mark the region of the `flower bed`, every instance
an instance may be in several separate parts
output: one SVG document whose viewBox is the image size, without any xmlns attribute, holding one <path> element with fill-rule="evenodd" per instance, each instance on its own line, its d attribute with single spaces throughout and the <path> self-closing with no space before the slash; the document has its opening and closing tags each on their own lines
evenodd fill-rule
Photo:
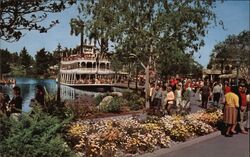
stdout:
<svg viewBox="0 0 250 157">
<path fill-rule="evenodd" d="M 150 152 L 162 148 L 170 147 L 171 143 L 175 141 L 185 141 L 191 138 L 208 134 L 216 130 L 216 123 L 221 119 L 222 113 L 220 110 L 212 112 L 203 111 L 185 116 L 167 116 L 159 118 L 157 117 L 151 117 L 144 121 L 143 122 L 132 118 L 122 119 L 116 119 L 102 120 L 98 122 L 75 122 L 70 125 L 67 130 L 67 136 L 66 138 L 75 151 L 81 156 L 125 156 L 129 154 L 138 155 L 146 152 Z"/>
</svg>

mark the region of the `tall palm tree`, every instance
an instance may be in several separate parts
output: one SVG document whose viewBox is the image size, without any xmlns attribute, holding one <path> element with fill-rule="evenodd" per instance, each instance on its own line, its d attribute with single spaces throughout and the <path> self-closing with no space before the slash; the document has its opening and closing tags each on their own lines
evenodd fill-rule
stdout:
<svg viewBox="0 0 250 157">
<path fill-rule="evenodd" d="M 80 39 L 81 47 L 80 45 L 81 49 L 81 53 L 83 53 L 83 49 L 84 37 L 84 32 L 85 22 L 83 20 L 79 19 L 72 18 L 70 22 L 71 30 L 70 34 L 73 35 L 74 35 L 78 36 L 80 33 Z"/>
</svg>

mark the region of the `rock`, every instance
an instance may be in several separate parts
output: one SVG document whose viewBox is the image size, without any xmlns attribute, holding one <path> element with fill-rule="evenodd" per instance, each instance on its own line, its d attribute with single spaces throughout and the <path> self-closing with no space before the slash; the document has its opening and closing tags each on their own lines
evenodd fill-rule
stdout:
<svg viewBox="0 0 250 157">
<path fill-rule="evenodd" d="M 123 93 L 119 92 L 112 92 L 111 95 L 114 96 L 122 97 L 123 95 Z"/>
<path fill-rule="evenodd" d="M 103 98 L 99 105 L 100 107 L 103 106 L 107 105 L 112 101 L 113 97 L 114 96 L 107 96 Z"/>
</svg>

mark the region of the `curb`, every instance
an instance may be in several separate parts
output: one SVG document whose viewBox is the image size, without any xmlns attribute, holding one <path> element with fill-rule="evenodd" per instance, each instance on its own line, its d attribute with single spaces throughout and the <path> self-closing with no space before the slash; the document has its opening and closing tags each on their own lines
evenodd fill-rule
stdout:
<svg viewBox="0 0 250 157">
<path fill-rule="evenodd" d="M 175 151 L 185 148 L 198 143 L 203 142 L 210 139 L 214 138 L 221 135 L 221 132 L 220 131 L 216 131 L 216 132 L 210 134 L 195 138 L 189 141 L 184 142 L 180 144 L 175 145 L 169 148 L 165 148 L 157 150 L 153 152 L 140 155 L 137 157 L 157 157 L 162 156 Z"/>
</svg>

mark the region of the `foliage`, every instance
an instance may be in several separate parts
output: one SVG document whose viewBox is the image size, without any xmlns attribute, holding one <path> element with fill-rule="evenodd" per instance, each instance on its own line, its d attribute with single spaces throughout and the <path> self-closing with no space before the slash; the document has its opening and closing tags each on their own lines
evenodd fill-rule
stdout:
<svg viewBox="0 0 250 157">
<path fill-rule="evenodd" d="M 108 110 L 108 112 L 117 113 L 121 111 L 121 107 L 124 103 L 124 100 L 122 98 L 118 97 L 114 97 L 108 106 L 107 112 Z"/>
<path fill-rule="evenodd" d="M 110 102 L 105 102 L 100 104 L 98 107 L 100 111 L 104 112 L 117 113 L 121 111 L 121 107 L 124 103 L 124 99 L 123 99 L 119 97 L 113 97 Z"/>
<path fill-rule="evenodd" d="M 51 53 L 45 50 L 45 48 L 42 49 L 38 51 L 37 52 L 35 56 L 36 63 L 35 67 L 36 71 L 36 74 L 41 75 L 46 75 L 48 74 L 47 71 L 49 67 L 51 64 L 50 65 L 51 61 L 51 60 L 53 57 Z"/>
<path fill-rule="evenodd" d="M 101 46 L 101 51 L 103 45 L 108 42 L 114 46 L 117 53 L 125 58 L 128 58 L 130 53 L 134 53 L 146 66 L 152 64 L 150 57 L 156 62 L 164 65 L 163 60 L 160 60 L 162 56 L 173 56 L 172 64 L 176 59 L 172 54 L 188 53 L 191 55 L 199 50 L 200 47 L 204 46 L 204 42 L 202 38 L 206 35 L 208 25 L 216 19 L 216 15 L 212 11 L 214 4 L 212 0 L 201 1 L 197 0 L 193 1 L 181 1 L 177 0 L 169 1 L 162 1 L 158 0 L 145 2 L 141 0 L 137 1 L 119 0 L 112 0 L 110 1 L 101 0 L 95 1 L 82 2 L 79 6 L 80 17 L 85 21 L 89 35 L 104 42 Z M 182 55 L 181 59 L 185 59 L 185 55 Z M 164 68 L 159 69 L 163 70 Z"/>
<path fill-rule="evenodd" d="M 98 113 L 98 109 L 97 111 L 96 106 L 94 98 L 92 98 L 87 96 L 83 96 L 78 99 L 73 101 L 67 101 L 65 105 L 68 110 L 72 111 L 73 114 L 75 119 L 84 119 L 97 113 Z"/>
<path fill-rule="evenodd" d="M 109 96 L 106 94 L 100 94 L 95 97 L 95 103 L 97 107 L 99 104 L 100 104 L 104 97 Z"/>
<path fill-rule="evenodd" d="M 119 60 L 119 58 L 115 55 L 112 56 L 110 62 L 111 60 L 111 69 L 115 71 L 114 72 L 117 74 L 121 69 L 122 71 L 123 65 L 121 60 Z"/>
<path fill-rule="evenodd" d="M 70 23 L 71 29 L 70 34 L 73 35 L 73 34 L 77 36 L 80 34 L 81 34 L 80 40 L 81 46 L 80 44 L 81 54 L 83 51 L 84 35 L 84 32 L 85 22 L 78 17 L 78 19 L 75 18 L 71 19 Z"/>
<path fill-rule="evenodd" d="M 56 95 L 52 95 L 47 93 L 45 96 L 45 107 L 46 105 L 45 109 L 42 110 L 47 113 L 48 113 L 48 114 L 56 117 L 61 120 L 66 119 L 72 119 L 74 117 L 74 113 L 71 112 L 73 112 L 71 108 L 67 108 L 66 103 L 64 102 L 60 102 L 59 105 L 57 99 Z"/>
<path fill-rule="evenodd" d="M 11 156 L 16 157 L 20 156 L 35 157 L 56 156 L 54 157 L 67 156 L 72 156 L 74 155 L 63 139 L 60 135 L 61 130 L 65 122 L 62 122 L 58 119 L 43 112 L 42 112 L 40 108 L 35 108 L 32 113 L 33 114 L 27 113 L 23 113 L 21 118 L 18 121 L 12 118 L 8 118 L 0 117 L 0 123 L 1 130 L 10 130 L 1 135 L 0 148 L 0 156 Z"/>
<path fill-rule="evenodd" d="M 0 62 L 1 66 L 0 69 L 1 69 L 0 73 L 10 73 L 11 75 L 18 76 L 25 76 L 28 74 L 32 74 L 32 68 L 29 66 L 32 66 L 34 61 L 33 60 L 32 56 L 28 53 L 26 48 L 24 47 L 21 51 L 19 55 L 18 55 L 17 51 L 16 53 L 12 53 L 7 50 L 0 50 Z"/>
<path fill-rule="evenodd" d="M 14 76 L 26 76 L 27 72 L 25 68 L 23 67 L 25 66 L 11 65 L 10 69 L 11 67 L 11 75 Z"/>
<path fill-rule="evenodd" d="M 145 99 L 136 94 L 134 94 L 130 100 L 129 98 L 128 105 L 131 111 L 132 110 L 139 110 L 143 108 L 145 104 Z"/>
<path fill-rule="evenodd" d="M 124 91 L 126 92 L 123 92 L 123 97 L 126 101 L 127 99 L 127 103 L 131 111 L 132 110 L 138 110 L 143 108 L 145 104 L 145 99 L 140 96 L 135 92 L 128 91 Z"/>
<path fill-rule="evenodd" d="M 33 58 L 27 51 L 25 47 L 21 50 L 19 56 L 17 52 L 14 53 L 7 50 L 0 49 L 0 78 L 2 73 L 3 74 L 9 73 L 14 76 L 37 76 L 45 74 L 45 75 L 49 75 L 47 72 L 49 66 L 53 66 L 59 62 L 58 60 L 60 53 L 66 53 L 67 49 L 59 50 L 54 51 L 53 54 L 47 51 L 44 50 L 46 49 L 40 49 L 42 50 L 38 51 L 35 57 L 35 61 Z"/>
<path fill-rule="evenodd" d="M 250 59 L 249 60 L 250 53 L 249 49 L 250 50 L 249 46 L 250 42 L 249 35 L 250 37 L 250 31 L 243 31 L 237 35 L 230 35 L 223 41 L 215 45 L 211 55 L 209 56 L 211 57 L 208 66 L 210 68 L 215 68 L 211 66 L 214 65 L 218 65 L 220 70 L 221 70 L 221 73 L 227 73 L 233 70 L 237 67 L 236 62 L 237 64 L 237 60 L 240 61 L 240 70 L 243 76 L 243 78 L 249 81 L 249 76 L 248 72 L 245 68 L 249 65 Z M 227 69 L 225 67 L 230 64 L 233 66 L 231 68 Z"/>
<path fill-rule="evenodd" d="M 178 74 L 187 75 L 191 74 L 199 76 L 201 76 L 202 72 L 202 66 L 194 60 L 192 56 L 188 54 L 185 54 L 179 51 L 171 51 L 167 53 L 169 54 L 168 55 L 164 54 L 160 55 L 158 61 L 159 59 L 160 64 L 158 66 L 161 76 L 170 76 Z"/>
<path fill-rule="evenodd" d="M 10 52 L 6 49 L 7 50 L 1 49 L 0 50 L 0 76 L 1 78 L 1 74 L 9 73 L 11 69 L 10 70 L 10 66 L 12 62 L 11 57 L 12 59 L 11 55 L 12 56 Z"/>
<path fill-rule="evenodd" d="M 26 48 L 24 47 L 21 51 L 20 53 L 19 60 L 20 65 L 24 66 L 24 68 L 28 70 L 32 63 L 32 59 L 33 59 L 31 55 L 28 54 L 30 53 L 28 53 Z"/>
<path fill-rule="evenodd" d="M 35 30 L 39 31 L 41 33 L 45 33 L 51 28 L 55 25 L 59 23 L 59 21 L 58 20 L 54 20 L 49 23 L 49 26 L 44 26 L 44 25 L 43 21 L 47 18 L 47 14 L 48 12 L 52 13 L 61 12 L 75 3 L 75 0 L 56 0 L 50 1 L 46 0 L 34 1 L 7 0 L 1 0 L 0 4 L 1 8 L 1 14 L 0 21 L 1 29 L 0 33 L 1 39 L 10 42 L 18 41 L 23 35 L 23 30 L 29 30 L 27 31 Z"/>
</svg>

